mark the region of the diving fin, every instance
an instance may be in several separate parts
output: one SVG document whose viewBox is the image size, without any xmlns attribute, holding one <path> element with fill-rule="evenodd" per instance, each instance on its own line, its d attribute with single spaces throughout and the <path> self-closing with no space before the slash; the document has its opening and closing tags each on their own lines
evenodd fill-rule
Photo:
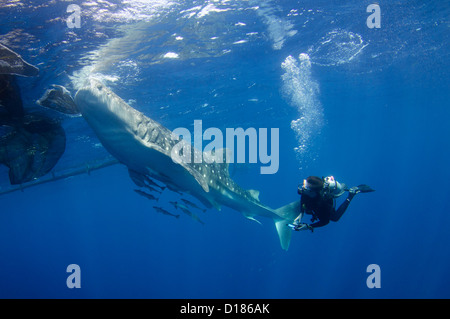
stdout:
<svg viewBox="0 0 450 319">
<path fill-rule="evenodd" d="M 376 191 L 369 186 L 364 184 L 360 184 L 362 185 L 358 185 L 357 188 L 360 193 L 364 193 L 372 192 Z"/>
</svg>

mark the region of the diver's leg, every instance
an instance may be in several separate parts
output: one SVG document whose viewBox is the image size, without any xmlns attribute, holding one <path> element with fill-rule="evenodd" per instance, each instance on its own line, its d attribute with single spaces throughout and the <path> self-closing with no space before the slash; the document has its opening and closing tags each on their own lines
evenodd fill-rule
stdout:
<svg viewBox="0 0 450 319">
<path fill-rule="evenodd" d="M 331 221 L 337 222 L 342 216 L 345 212 L 349 205 L 355 194 L 350 192 L 346 200 L 341 204 L 337 210 L 332 212 L 330 218 Z"/>
</svg>

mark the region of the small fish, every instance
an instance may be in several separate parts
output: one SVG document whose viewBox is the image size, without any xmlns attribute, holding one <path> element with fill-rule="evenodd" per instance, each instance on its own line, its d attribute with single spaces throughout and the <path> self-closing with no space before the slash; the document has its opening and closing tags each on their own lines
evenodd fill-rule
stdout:
<svg viewBox="0 0 450 319">
<path fill-rule="evenodd" d="M 199 207 L 195 204 L 190 201 L 185 199 L 181 199 L 185 204 L 192 207 L 200 210 L 204 212 L 206 212 L 206 209 L 203 209 Z"/>
<path fill-rule="evenodd" d="M 158 198 L 157 198 L 152 195 L 140 190 L 136 189 L 134 191 L 140 195 L 147 198 L 151 200 L 155 200 L 158 201 Z"/>
<path fill-rule="evenodd" d="M 175 201 L 170 201 L 169 203 L 173 205 L 176 209 L 181 208 L 189 209 L 188 208 L 188 207 L 183 204 L 181 204 Z"/>
<path fill-rule="evenodd" d="M 176 208 L 177 210 L 178 206 L 178 203 L 173 201 L 168 202 L 175 207 L 173 208 Z"/>
<path fill-rule="evenodd" d="M 179 208 L 180 210 L 193 219 L 199 222 L 203 225 L 205 224 L 198 216 L 190 211 L 186 205 L 176 202 L 172 201 L 168 203 L 172 204 L 177 210 Z"/>
<path fill-rule="evenodd" d="M 205 224 L 197 215 L 191 212 L 187 209 L 183 207 L 179 206 L 182 211 L 183 212 L 187 215 L 189 216 L 193 219 L 197 221 L 203 225 Z"/>
<path fill-rule="evenodd" d="M 145 187 L 146 185 L 144 179 L 144 175 L 141 174 L 135 171 L 129 169 L 129 175 L 133 182 L 139 187 Z"/>
<path fill-rule="evenodd" d="M 151 186 L 145 184 L 144 187 L 145 187 L 151 191 L 156 192 L 160 194 L 162 193 L 162 192 L 165 188 L 166 187 L 162 187 L 162 190 L 158 190 L 154 188 Z"/>
<path fill-rule="evenodd" d="M 169 190 L 180 195 L 183 195 L 183 193 L 174 189 L 168 187 Z"/>
<path fill-rule="evenodd" d="M 146 181 L 148 185 L 157 187 L 163 190 L 164 189 L 166 188 L 164 187 L 163 187 L 157 184 L 147 176 L 144 176 L 145 180 Z"/>
<path fill-rule="evenodd" d="M 154 209 L 158 212 L 165 215 L 172 216 L 176 218 L 179 218 L 180 216 L 181 215 L 177 215 L 173 214 L 162 208 L 161 207 L 153 206 Z"/>
</svg>

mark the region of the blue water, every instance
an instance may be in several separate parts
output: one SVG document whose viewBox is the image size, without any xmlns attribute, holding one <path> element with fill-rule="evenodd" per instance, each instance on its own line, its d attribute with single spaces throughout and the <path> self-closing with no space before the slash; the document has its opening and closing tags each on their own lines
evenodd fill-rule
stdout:
<svg viewBox="0 0 450 319">
<path fill-rule="evenodd" d="M 41 68 L 39 77 L 18 79 L 26 109 L 41 109 L 34 103 L 52 83 L 66 86 L 74 94 L 87 74 L 94 74 L 127 102 L 170 129 L 182 126 L 191 129 L 194 120 L 202 119 L 204 128 L 280 128 L 279 171 L 272 175 L 259 175 L 260 164 L 240 164 L 230 169 L 234 180 L 245 189 L 259 189 L 261 202 L 275 208 L 299 199 L 296 186 L 309 175 L 332 175 L 348 185 L 369 184 L 377 192 L 357 195 L 341 220 L 314 231 L 294 233 L 288 252 L 282 250 L 272 220 L 260 218 L 261 226 L 229 208 L 198 213 L 205 226 L 183 214 L 178 220 L 155 212 L 150 201 L 136 194 L 125 166 L 118 165 L 0 196 L 0 297 L 69 298 L 450 298 L 450 219 L 448 197 L 450 172 L 449 47 L 449 2 L 436 3 L 379 1 L 382 27 L 371 29 L 366 26 L 368 0 L 343 4 L 339 1 L 137 1 L 77 2 L 81 9 L 81 28 L 67 28 L 67 2 L 27 1 L 0 3 L 0 42 L 22 55 L 25 60 Z M 54 171 L 63 171 L 109 156 L 83 118 L 62 118 L 67 135 L 67 149 Z M 66 286 L 68 264 L 81 266 L 81 288 L 70 289 Z M 381 288 L 368 289 L 366 267 L 376 263 L 381 269 Z M 1 190 L 10 189 L 6 167 L 0 167 Z M 164 193 L 159 204 L 169 210 L 168 201 L 176 199 L 176 194 Z"/>
</svg>

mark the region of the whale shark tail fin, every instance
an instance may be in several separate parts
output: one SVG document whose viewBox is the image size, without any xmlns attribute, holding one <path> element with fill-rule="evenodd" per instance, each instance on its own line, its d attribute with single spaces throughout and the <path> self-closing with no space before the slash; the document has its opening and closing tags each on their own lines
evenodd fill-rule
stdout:
<svg viewBox="0 0 450 319">
<path fill-rule="evenodd" d="M 282 249 L 287 251 L 289 247 L 290 242 L 292 233 L 292 229 L 287 226 L 288 223 L 284 220 L 279 220 L 274 222 L 277 230 L 280 241 L 280 242 Z"/>
<path fill-rule="evenodd" d="M 275 210 L 275 212 L 280 218 L 274 220 L 282 248 L 283 250 L 288 250 L 291 238 L 292 230 L 288 225 L 293 222 L 295 218 L 299 215 L 300 211 L 300 201 L 296 201 L 281 207 Z"/>
</svg>

